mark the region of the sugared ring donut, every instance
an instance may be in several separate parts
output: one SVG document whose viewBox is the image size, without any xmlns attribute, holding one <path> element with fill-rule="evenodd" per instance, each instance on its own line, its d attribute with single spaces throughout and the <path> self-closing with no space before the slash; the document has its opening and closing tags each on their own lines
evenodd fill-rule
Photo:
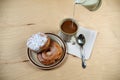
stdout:
<svg viewBox="0 0 120 80">
<path fill-rule="evenodd" d="M 41 52 L 38 54 L 38 58 L 41 63 L 45 65 L 53 64 L 54 63 L 61 58 L 62 54 L 62 49 L 58 43 L 54 41 L 51 41 L 49 49 L 46 51 Z"/>
<path fill-rule="evenodd" d="M 47 49 L 48 47 L 49 49 L 50 42 L 50 38 L 45 34 L 40 32 L 36 34 L 33 34 L 27 41 L 27 47 L 33 51 L 37 53 Z"/>
</svg>

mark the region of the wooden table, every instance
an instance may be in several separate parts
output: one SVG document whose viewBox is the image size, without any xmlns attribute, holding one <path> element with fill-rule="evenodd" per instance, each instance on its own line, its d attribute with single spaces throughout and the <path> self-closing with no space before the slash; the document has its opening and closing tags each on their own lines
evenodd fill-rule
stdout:
<svg viewBox="0 0 120 80">
<path fill-rule="evenodd" d="M 100 9 L 94 12 L 90 12 L 85 8 L 79 5 L 76 6 L 76 10 L 75 17 L 79 24 L 87 28 L 92 29 L 98 31 L 98 35 L 95 43 L 91 58 L 87 61 L 87 67 L 86 69 L 82 69 L 81 64 L 81 60 L 78 58 L 69 55 L 66 61 L 63 65 L 58 68 L 51 70 L 45 71 L 47 70 L 41 70 L 32 65 L 28 60 L 27 53 L 26 40 L 33 34 L 39 32 L 50 32 L 57 33 L 59 30 L 59 22 L 65 18 L 72 17 L 73 5 L 73 0 L 0 0 L 0 80 L 120 80 L 120 4 L 120 0 L 103 0 L 102 7 L 101 5 Z"/>
</svg>

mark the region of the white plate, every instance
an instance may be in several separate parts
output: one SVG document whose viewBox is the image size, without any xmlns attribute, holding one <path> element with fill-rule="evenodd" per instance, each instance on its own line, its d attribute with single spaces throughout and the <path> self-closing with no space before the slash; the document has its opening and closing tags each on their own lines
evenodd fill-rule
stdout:
<svg viewBox="0 0 120 80">
<path fill-rule="evenodd" d="M 61 46 L 63 50 L 63 54 L 61 58 L 59 58 L 61 59 L 57 61 L 53 64 L 49 65 L 45 65 L 41 63 L 40 62 L 37 57 L 37 53 L 36 53 L 28 48 L 28 57 L 29 59 L 33 64 L 41 69 L 52 69 L 57 67 L 61 65 L 61 62 L 62 64 L 65 60 L 67 56 L 67 51 L 66 46 L 64 42 L 58 35 L 51 33 L 46 33 L 51 39 L 55 41 Z"/>
</svg>

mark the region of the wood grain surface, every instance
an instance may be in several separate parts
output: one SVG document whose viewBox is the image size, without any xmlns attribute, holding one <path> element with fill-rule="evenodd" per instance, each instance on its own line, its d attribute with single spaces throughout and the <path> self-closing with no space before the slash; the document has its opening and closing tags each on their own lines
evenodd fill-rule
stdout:
<svg viewBox="0 0 120 80">
<path fill-rule="evenodd" d="M 26 40 L 33 34 L 39 32 L 50 32 L 57 33 L 59 30 L 59 25 L 61 21 L 65 18 L 67 18 L 72 17 L 73 7 L 74 0 L 0 0 L 0 80 L 120 80 L 120 0 L 102 0 L 102 5 L 99 10 L 92 12 L 88 11 L 87 9 L 80 5 L 76 6 L 75 18 L 78 22 L 81 25 L 87 28 L 95 30 L 99 33 L 98 34 L 94 47 L 91 58 L 87 61 L 87 67 L 86 69 L 82 69 L 81 64 L 81 60 L 77 58 L 70 55 L 68 57 L 66 61 L 63 65 L 58 68 L 51 70 L 41 70 L 36 67 L 32 65 L 28 59 L 27 54 Z"/>
</svg>

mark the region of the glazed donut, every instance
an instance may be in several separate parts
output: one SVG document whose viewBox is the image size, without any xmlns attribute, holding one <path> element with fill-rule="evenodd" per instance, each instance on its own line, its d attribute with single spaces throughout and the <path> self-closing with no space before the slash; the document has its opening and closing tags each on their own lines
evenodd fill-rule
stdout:
<svg viewBox="0 0 120 80">
<path fill-rule="evenodd" d="M 45 65 L 53 64 L 54 63 L 61 58 L 62 54 L 62 49 L 58 43 L 54 41 L 51 41 L 50 46 L 47 51 L 44 51 L 39 53 L 38 56 L 39 61 Z"/>
</svg>

